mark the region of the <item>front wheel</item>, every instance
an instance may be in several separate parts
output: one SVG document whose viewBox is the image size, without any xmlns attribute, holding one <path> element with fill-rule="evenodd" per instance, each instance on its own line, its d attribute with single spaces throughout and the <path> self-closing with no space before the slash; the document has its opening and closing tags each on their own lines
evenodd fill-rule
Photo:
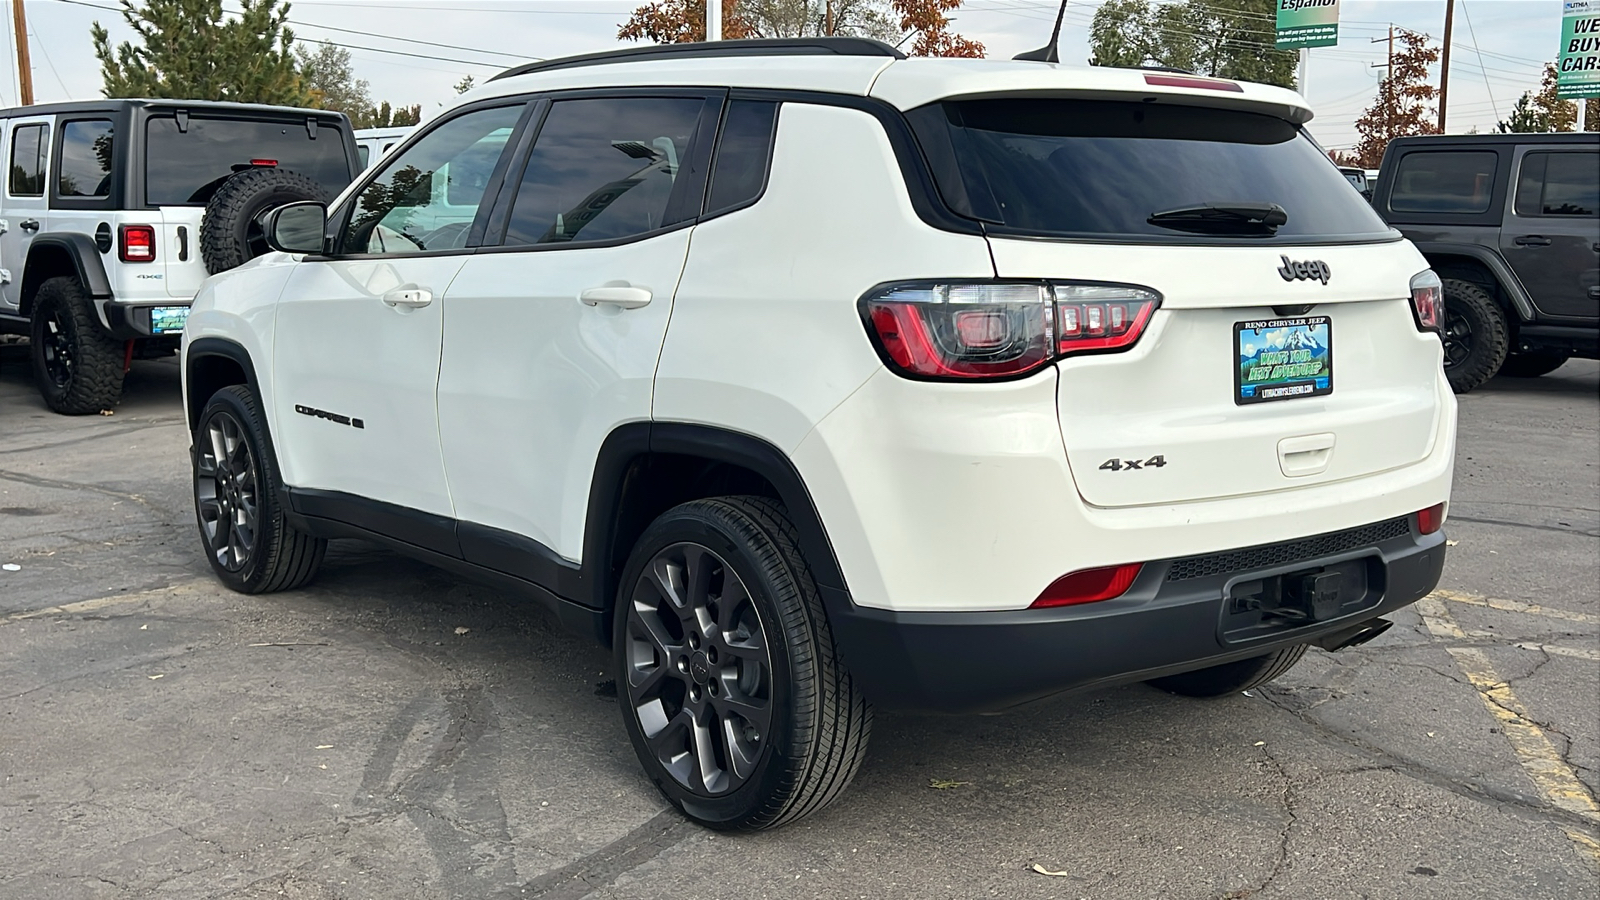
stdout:
<svg viewBox="0 0 1600 900">
<path fill-rule="evenodd" d="M 1278 678 L 1295 665 L 1304 655 L 1308 645 L 1299 644 L 1261 656 L 1150 680 L 1149 684 L 1171 693 L 1198 698 L 1215 698 L 1247 690 Z"/>
<path fill-rule="evenodd" d="M 193 481 L 198 526 L 207 558 L 219 579 L 231 589 L 244 593 L 263 593 L 297 588 L 312 579 L 325 553 L 326 541 L 297 531 L 286 521 L 279 504 L 281 483 L 260 408 L 254 395 L 245 385 L 222 388 L 205 405 L 193 438 Z"/>
<path fill-rule="evenodd" d="M 754 497 L 725 497 L 682 504 L 661 515 L 636 542 L 625 569 L 614 618 L 614 652 L 625 725 L 642 765 L 669 802 L 693 820 L 711 828 L 753 830 L 783 825 L 823 808 L 843 791 L 859 767 L 867 742 L 873 713 L 838 657 L 820 597 L 784 509 L 770 500 Z"/>
</svg>

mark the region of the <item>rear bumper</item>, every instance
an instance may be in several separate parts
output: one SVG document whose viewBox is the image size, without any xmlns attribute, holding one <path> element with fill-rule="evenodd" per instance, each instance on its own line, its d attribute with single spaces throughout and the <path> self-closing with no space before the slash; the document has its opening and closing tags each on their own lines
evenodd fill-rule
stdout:
<svg viewBox="0 0 1600 900">
<path fill-rule="evenodd" d="M 1201 557 L 1148 563 L 1126 596 L 1110 601 L 1055 609 L 941 613 L 897 612 L 834 602 L 829 610 L 835 638 L 854 679 L 879 708 L 918 712 L 971 713 L 998 712 L 1058 694 L 1153 678 L 1251 657 L 1318 638 L 1406 606 L 1429 594 L 1438 583 L 1445 556 L 1444 533 L 1419 536 L 1407 518 L 1304 540 Z M 1262 628 L 1228 599 L 1243 583 L 1334 566 L 1357 572 L 1361 595 L 1348 598 L 1337 615 L 1306 625 Z M 1246 567 L 1231 571 L 1211 571 L 1240 563 Z"/>
<path fill-rule="evenodd" d="M 134 305 L 108 302 L 103 306 L 109 335 L 118 340 L 138 339 L 154 337 L 179 338 L 181 331 L 158 334 L 152 332 L 152 310 L 159 308 L 189 307 L 190 300 L 172 300 L 165 302 Z"/>
</svg>

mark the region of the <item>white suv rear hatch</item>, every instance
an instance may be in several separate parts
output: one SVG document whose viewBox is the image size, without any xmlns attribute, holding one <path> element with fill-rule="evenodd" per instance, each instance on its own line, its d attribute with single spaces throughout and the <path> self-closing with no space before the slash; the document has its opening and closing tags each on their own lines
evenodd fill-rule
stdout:
<svg viewBox="0 0 1600 900">
<path fill-rule="evenodd" d="M 1441 409 L 1439 340 L 1413 320 L 1409 281 L 1427 266 L 1418 252 L 1384 224 L 1297 125 L 1270 114 L 1198 106 L 1027 95 L 937 103 L 909 114 L 947 195 L 987 224 L 997 277 L 1133 285 L 1157 291 L 1161 303 L 1137 343 L 1121 352 L 1065 356 L 1059 363 L 1058 409 L 1066 452 L 1082 499 L 1101 507 L 1167 504 L 1278 491 L 1369 475 L 1420 461 L 1430 453 Z"/>
</svg>

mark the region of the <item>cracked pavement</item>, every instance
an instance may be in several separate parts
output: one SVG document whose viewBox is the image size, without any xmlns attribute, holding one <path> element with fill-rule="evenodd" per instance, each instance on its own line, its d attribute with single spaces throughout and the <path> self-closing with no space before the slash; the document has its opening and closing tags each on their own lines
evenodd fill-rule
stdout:
<svg viewBox="0 0 1600 900">
<path fill-rule="evenodd" d="M 1600 881 L 1598 820 L 1554 806 L 1450 649 L 1481 651 L 1566 768 L 1592 796 L 1600 786 L 1600 398 L 1600 365 L 1579 360 L 1538 381 L 1497 380 L 1461 399 L 1461 438 L 1444 589 L 1465 599 L 1441 601 L 1463 638 L 1441 639 L 1409 608 L 1373 643 L 1333 655 L 1315 649 L 1280 681 L 1250 694 L 1197 703 L 1140 686 L 1058 699 L 1021 714 L 979 718 L 879 717 L 862 774 L 831 810 L 778 832 L 747 836 L 702 832 L 669 812 L 639 771 L 619 718 L 606 654 L 535 609 L 369 545 L 335 541 L 322 575 L 308 590 L 261 597 L 234 595 L 213 582 L 195 537 L 175 361 L 136 361 L 116 415 L 69 419 L 48 414 L 35 394 L 21 347 L 0 345 L 0 562 L 22 566 L 0 574 L 0 898 L 475 898 L 976 897 L 1213 900 L 1336 898 L 1600 898 Z"/>
</svg>

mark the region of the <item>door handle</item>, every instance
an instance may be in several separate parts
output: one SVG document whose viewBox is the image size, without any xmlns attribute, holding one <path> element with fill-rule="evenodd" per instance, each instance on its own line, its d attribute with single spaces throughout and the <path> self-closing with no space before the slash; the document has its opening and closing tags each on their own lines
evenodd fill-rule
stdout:
<svg viewBox="0 0 1600 900">
<path fill-rule="evenodd" d="M 1519 246 L 1528 247 L 1538 247 L 1549 246 L 1552 242 L 1550 238 L 1538 235 L 1526 235 L 1514 238 L 1514 243 Z"/>
<path fill-rule="evenodd" d="M 37 232 L 40 227 L 39 221 L 35 219 L 26 219 L 20 223 L 20 228 L 25 231 L 30 232 Z"/>
<path fill-rule="evenodd" d="M 424 307 L 430 304 L 434 298 L 431 291 L 425 288 L 406 288 L 392 290 L 383 295 L 382 299 L 385 304 L 393 308 L 401 308 L 412 309 Z"/>
<path fill-rule="evenodd" d="M 584 290 L 580 295 L 580 301 L 589 307 L 604 304 L 615 306 L 622 309 L 635 309 L 648 305 L 652 299 L 652 292 L 647 288 L 623 284 L 595 287 Z"/>
</svg>

